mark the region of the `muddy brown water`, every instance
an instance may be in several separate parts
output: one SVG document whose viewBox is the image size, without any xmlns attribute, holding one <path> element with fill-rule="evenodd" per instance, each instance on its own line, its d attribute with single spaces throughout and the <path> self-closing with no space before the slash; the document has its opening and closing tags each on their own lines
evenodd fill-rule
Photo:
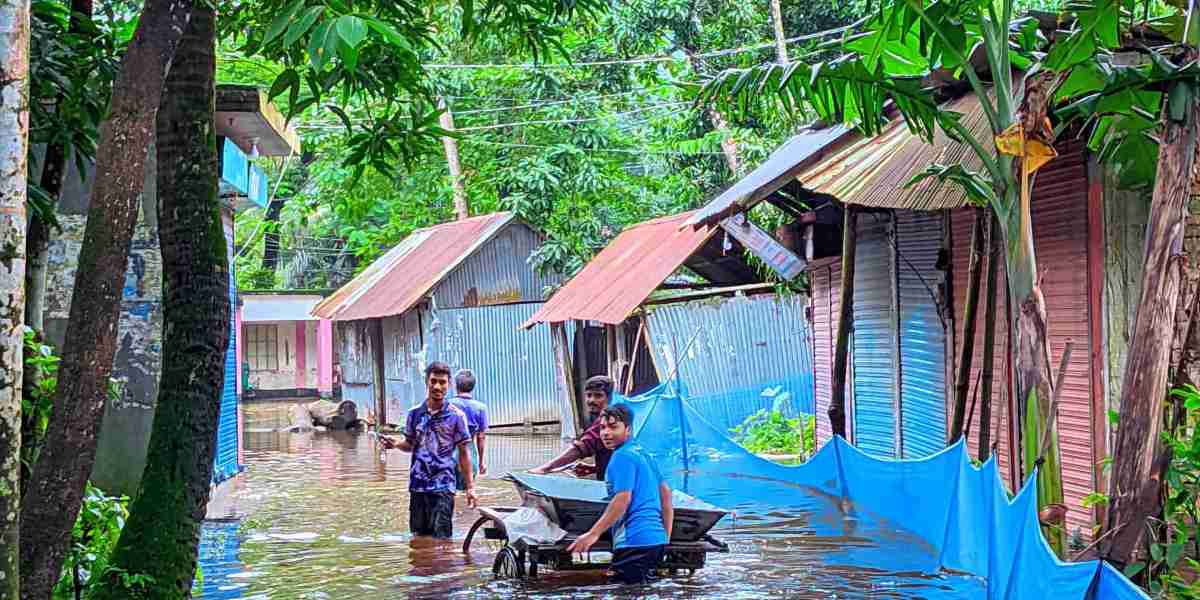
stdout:
<svg viewBox="0 0 1200 600">
<path fill-rule="evenodd" d="M 478 514 L 460 499 L 455 508 L 455 540 L 444 543 L 408 534 L 407 493 L 409 456 L 399 451 L 382 452 L 368 434 L 337 432 L 287 433 L 273 430 L 286 426 L 291 403 L 272 402 L 245 405 L 245 471 L 219 509 L 237 518 L 206 521 L 201 548 L 201 576 L 195 594 L 204 599 L 477 598 L 835 598 L 972 598 L 985 596 L 987 584 L 980 578 L 950 574 L 924 575 L 896 568 L 895 556 L 926 551 L 903 535 L 817 536 L 815 524 L 829 516 L 804 512 L 771 511 L 724 519 L 711 533 L 731 546 L 728 554 L 710 554 L 706 567 L 691 575 L 680 574 L 640 588 L 608 585 L 602 571 L 561 573 L 543 571 L 536 581 L 512 581 L 493 578 L 491 566 L 500 544 L 477 537 L 469 554 L 461 553 L 462 539 Z M 487 451 L 488 474 L 477 485 L 482 506 L 518 505 L 519 499 L 512 484 L 498 479 L 504 472 L 537 466 L 560 451 L 563 442 L 556 436 L 489 436 Z M 891 571 L 870 566 L 884 563 L 894 565 Z"/>
</svg>

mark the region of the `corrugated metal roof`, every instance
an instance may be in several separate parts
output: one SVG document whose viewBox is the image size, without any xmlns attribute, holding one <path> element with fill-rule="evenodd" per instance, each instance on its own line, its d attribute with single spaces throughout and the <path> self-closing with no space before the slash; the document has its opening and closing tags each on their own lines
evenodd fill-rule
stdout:
<svg viewBox="0 0 1200 600">
<path fill-rule="evenodd" d="M 515 218 L 510 212 L 500 212 L 438 225 L 415 231 L 398 245 L 313 309 L 314 316 L 342 321 L 381 317 L 401 314 L 413 306 L 465 259 Z"/>
<path fill-rule="evenodd" d="M 719 227 L 712 225 L 703 225 L 698 228 L 681 227 L 694 213 L 690 211 L 644 222 L 625 230 L 543 305 L 522 327 L 528 327 L 544 322 L 560 322 L 577 319 L 598 321 L 611 324 L 621 323 L 670 275 L 704 244 Z"/>
<path fill-rule="evenodd" d="M 877 208 L 903 208 L 917 210 L 937 210 L 967 205 L 966 196 L 959 186 L 928 179 L 910 188 L 903 187 L 911 178 L 931 164 L 955 164 L 961 162 L 969 169 L 979 171 L 983 165 L 969 147 L 952 140 L 938 130 L 931 145 L 911 132 L 903 119 L 896 119 L 875 137 L 865 138 L 840 126 L 818 130 L 809 130 L 795 136 L 773 153 L 768 160 L 698 211 L 688 224 L 714 223 L 734 212 L 747 210 L 785 184 L 793 176 L 808 190 L 835 196 L 844 203 Z M 989 125 L 978 98 L 972 93 L 944 104 L 943 109 L 963 113 L 962 123 L 977 139 L 990 140 Z"/>
<path fill-rule="evenodd" d="M 861 139 L 851 144 L 804 169 L 797 177 L 806 189 L 835 196 L 844 203 L 868 207 L 922 210 L 939 210 L 967 205 L 967 197 L 960 186 L 929 178 L 909 188 L 904 186 L 914 176 L 932 164 L 961 164 L 973 171 L 982 171 L 982 163 L 969 147 L 951 140 L 939 128 L 931 145 L 909 131 L 903 120 L 899 119 L 888 125 L 877 137 Z M 978 98 L 972 93 L 945 104 L 943 109 L 964 114 L 960 122 L 977 139 L 990 139 L 989 125 Z"/>
<path fill-rule="evenodd" d="M 796 175 L 796 171 L 813 161 L 822 157 L 825 151 L 831 149 L 834 142 L 855 134 L 846 126 L 838 124 L 830 127 L 820 128 L 809 128 L 794 136 L 773 152 L 763 163 L 703 207 L 697 210 L 686 224 L 693 225 L 703 222 L 713 222 L 749 208 L 786 184 Z"/>
</svg>

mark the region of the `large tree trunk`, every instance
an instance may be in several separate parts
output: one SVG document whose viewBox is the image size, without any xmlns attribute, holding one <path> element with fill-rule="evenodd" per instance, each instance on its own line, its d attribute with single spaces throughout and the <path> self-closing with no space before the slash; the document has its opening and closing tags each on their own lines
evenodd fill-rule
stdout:
<svg viewBox="0 0 1200 600">
<path fill-rule="evenodd" d="M 90 209 L 80 254 L 50 427 L 28 488 L 31 500 L 22 505 L 21 522 L 38 524 L 26 530 L 26 540 L 21 549 L 21 569 L 25 584 L 25 597 L 36 600 L 47 598 L 59 575 L 64 556 L 70 544 L 70 534 L 80 508 L 84 486 L 92 468 L 96 449 L 96 436 L 103 414 L 116 346 L 117 325 L 123 283 L 137 211 L 137 200 L 142 190 L 147 149 L 153 139 L 153 124 L 167 72 L 192 4 L 182 0 L 148 0 L 114 86 L 107 120 L 101 126 Z"/>
<path fill-rule="evenodd" d="M 833 435 L 846 438 L 846 391 L 850 335 L 853 325 L 853 302 L 856 249 L 857 209 L 850 205 L 846 205 L 844 213 L 844 224 L 840 295 L 839 298 L 840 306 L 834 355 L 834 370 L 832 376 L 831 402 L 828 412 Z"/>
<path fill-rule="evenodd" d="M 975 337 L 982 271 L 984 263 L 985 239 L 990 222 L 989 209 L 976 208 L 972 230 L 966 296 L 963 317 L 963 339 L 954 388 L 954 399 L 951 430 L 947 440 L 948 444 L 953 444 L 963 435 L 975 343 Z"/>
<path fill-rule="evenodd" d="M 1152 202 L 1146 231 L 1145 260 L 1140 301 L 1137 309 L 1122 387 L 1106 528 L 1112 530 L 1100 554 L 1118 566 L 1124 566 L 1132 559 L 1147 520 L 1159 510 L 1159 495 L 1165 454 L 1160 438 L 1170 356 L 1176 311 L 1183 279 L 1181 255 L 1187 216 L 1187 202 L 1196 159 L 1197 139 L 1200 135 L 1200 102 L 1193 96 L 1181 122 L 1165 117 Z M 1181 81 L 1174 85 L 1190 85 Z"/>
<path fill-rule="evenodd" d="M 985 300 L 982 367 L 980 379 L 980 424 L 977 456 L 980 462 L 986 461 L 991 455 L 991 424 L 992 393 L 994 378 L 994 364 L 997 296 L 996 292 L 998 274 L 1001 267 L 1000 260 L 1001 234 L 998 221 L 993 215 L 989 215 L 989 233 L 986 245 L 988 249 L 987 280 L 984 288 Z"/>
<path fill-rule="evenodd" d="M 26 296 L 25 322 L 37 332 L 44 332 L 43 320 L 50 234 L 49 224 L 33 212 L 28 219 L 28 236 L 26 242 L 27 270 L 25 278 Z M 57 204 L 65 178 L 68 154 L 66 144 L 60 139 L 47 144 L 44 157 L 40 185 L 51 200 L 51 210 Z M 93 13 L 93 0 L 72 0 L 68 33 L 74 35 L 87 35 L 86 23 Z M 56 102 L 56 108 L 63 105 L 64 97 L 60 95 Z"/>
<path fill-rule="evenodd" d="M 18 514 L 20 502 L 21 407 L 24 294 L 28 128 L 29 121 L 28 88 L 30 27 L 30 8 L 28 0 L 11 0 L 0 7 L 0 67 L 3 71 L 0 83 L 0 185 L 0 600 L 16 600 L 20 597 L 19 554 L 20 543 Z"/>
<path fill-rule="evenodd" d="M 130 516 L 114 551 L 113 564 L 126 572 L 148 575 L 154 580 L 138 597 L 169 599 L 189 597 L 196 569 L 200 527 L 209 497 L 223 377 L 224 358 L 230 331 L 229 270 L 218 196 L 219 171 L 213 122 L 215 103 L 215 35 L 213 10 L 201 4 L 195 8 L 172 66 L 157 119 L 159 223 L 164 279 L 163 373 L 145 469 L 139 491 L 130 508 Z M 121 587 L 115 574 L 98 598 L 129 598 L 131 593 Z"/>
</svg>

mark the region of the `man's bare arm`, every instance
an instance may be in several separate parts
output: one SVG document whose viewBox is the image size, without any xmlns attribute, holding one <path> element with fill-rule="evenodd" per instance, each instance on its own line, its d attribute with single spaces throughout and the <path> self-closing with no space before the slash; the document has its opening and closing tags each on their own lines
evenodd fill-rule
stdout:
<svg viewBox="0 0 1200 600">
<path fill-rule="evenodd" d="M 632 495 L 631 491 L 624 491 L 615 494 L 601 517 L 588 532 L 577 538 L 568 548 L 568 552 L 576 552 L 580 553 L 587 552 L 595 543 L 603 532 L 608 530 L 613 524 L 625 514 L 631 502 Z"/>
<path fill-rule="evenodd" d="M 477 449 L 479 464 L 479 472 L 481 475 L 486 473 L 485 460 L 485 441 L 486 433 L 481 432 L 476 435 L 476 440 L 475 440 Z"/>
<path fill-rule="evenodd" d="M 538 474 L 544 474 L 576 461 L 583 457 L 582 453 L 576 445 L 572 444 L 558 456 L 545 464 L 530 470 L 531 473 Z"/>
<path fill-rule="evenodd" d="M 469 507 L 474 507 L 478 504 L 475 492 L 468 447 L 470 442 L 466 441 L 458 445 L 458 467 L 465 483 L 465 492 Z"/>
<path fill-rule="evenodd" d="M 668 542 L 669 544 L 672 535 L 673 517 L 674 513 L 673 508 L 673 501 L 671 491 L 669 487 L 665 482 L 661 482 L 659 486 L 659 490 L 661 498 L 661 509 L 664 528 L 666 532 Z"/>
</svg>

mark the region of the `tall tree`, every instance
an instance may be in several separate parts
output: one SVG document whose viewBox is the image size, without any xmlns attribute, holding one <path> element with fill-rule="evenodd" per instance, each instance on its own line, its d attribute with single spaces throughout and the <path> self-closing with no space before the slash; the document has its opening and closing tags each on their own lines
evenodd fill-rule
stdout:
<svg viewBox="0 0 1200 600">
<path fill-rule="evenodd" d="M 114 86 L 108 116 L 100 131 L 95 178 L 73 293 L 51 421 L 43 448 L 28 485 L 28 496 L 21 509 L 21 522 L 38 524 L 38 528 L 28 528 L 21 549 L 21 569 L 27 599 L 46 599 L 57 581 L 96 452 L 96 436 L 102 419 L 115 350 L 119 307 L 146 160 L 163 84 L 191 8 L 190 2 L 175 0 L 147 0 Z"/>
<path fill-rule="evenodd" d="M 21 590 L 18 562 L 20 542 L 18 512 L 20 503 L 21 407 L 24 291 L 27 165 L 28 135 L 28 80 L 30 29 L 29 0 L 5 0 L 0 7 L 0 57 L 3 79 L 0 83 L 0 173 L 5 174 L 0 181 L 0 315 L 0 600 L 18 600 Z"/>
<path fill-rule="evenodd" d="M 215 93 L 214 10 L 201 4 L 194 11 L 173 62 L 157 117 L 159 230 L 164 274 L 163 373 L 144 475 L 111 561 L 119 571 L 113 571 L 97 598 L 189 598 L 196 567 L 200 525 L 209 496 L 230 316 L 227 252 L 218 194 L 218 162 L 214 126 Z M 148 575 L 150 583 L 135 592 L 122 588 L 119 573 Z"/>
</svg>

